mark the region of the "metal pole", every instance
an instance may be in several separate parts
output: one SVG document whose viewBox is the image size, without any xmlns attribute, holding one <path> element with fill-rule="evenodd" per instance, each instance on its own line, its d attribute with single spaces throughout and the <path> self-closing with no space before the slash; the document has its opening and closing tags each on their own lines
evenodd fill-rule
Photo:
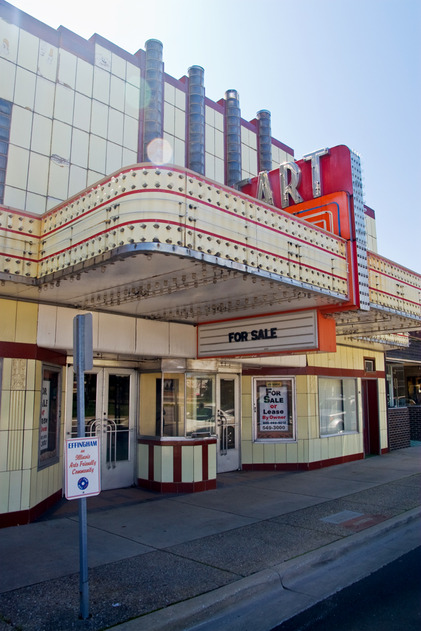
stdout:
<svg viewBox="0 0 421 631">
<path fill-rule="evenodd" d="M 83 497 L 79 499 L 79 547 L 80 569 L 80 617 L 85 621 L 89 616 L 89 594 L 88 571 L 87 538 L 87 513 L 86 498 Z M 83 324 L 82 316 L 76 316 L 76 355 L 78 359 L 77 366 L 77 417 L 78 437 L 85 438 L 85 405 L 84 376 L 85 364 L 84 360 L 85 354 L 85 330 Z"/>
</svg>

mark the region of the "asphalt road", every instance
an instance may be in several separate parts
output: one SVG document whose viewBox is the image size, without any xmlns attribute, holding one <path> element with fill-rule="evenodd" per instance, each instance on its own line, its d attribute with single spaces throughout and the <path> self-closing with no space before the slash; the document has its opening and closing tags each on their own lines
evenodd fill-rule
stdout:
<svg viewBox="0 0 421 631">
<path fill-rule="evenodd" d="M 275 627 L 272 631 L 418 631 L 421 627 L 421 547 L 418 547 L 360 581 L 346 588 L 304 612 Z"/>
</svg>

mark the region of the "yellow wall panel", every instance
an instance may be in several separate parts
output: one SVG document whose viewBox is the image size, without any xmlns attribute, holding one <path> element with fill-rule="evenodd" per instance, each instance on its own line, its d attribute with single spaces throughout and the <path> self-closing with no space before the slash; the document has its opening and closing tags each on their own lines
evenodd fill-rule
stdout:
<svg viewBox="0 0 421 631">
<path fill-rule="evenodd" d="M 305 392 L 299 393 L 297 389 L 296 400 L 296 407 L 297 417 L 306 417 L 308 413 L 308 396 Z"/>
<path fill-rule="evenodd" d="M 183 446 L 182 449 L 182 482 L 193 482 L 194 476 L 194 450 L 192 446 Z"/>
<path fill-rule="evenodd" d="M 9 497 L 9 505 L 8 509 L 10 512 L 21 511 L 21 499 L 22 477 L 22 471 L 11 471 L 10 474 Z"/>
<path fill-rule="evenodd" d="M 9 492 L 10 472 L 0 472 L 0 513 L 7 513 L 9 510 Z"/>
<path fill-rule="evenodd" d="M 4 358 L 3 361 L 3 366 L 2 387 L 2 391 L 10 391 L 11 373 L 12 360 L 9 358 Z"/>
<path fill-rule="evenodd" d="M 215 479 L 216 477 L 216 445 L 215 443 L 213 444 L 209 444 L 208 447 L 208 479 Z"/>
<path fill-rule="evenodd" d="M 275 444 L 275 454 L 276 462 L 282 463 L 286 463 L 287 461 L 287 445 L 284 443 L 277 443 L 279 444 Z"/>
<path fill-rule="evenodd" d="M 263 463 L 264 461 L 264 444 L 262 443 L 254 443 L 253 446 L 253 463 Z"/>
<path fill-rule="evenodd" d="M 40 407 L 35 408 L 36 393 L 32 390 L 28 390 L 25 394 L 25 401 L 24 422 L 24 426 L 25 430 L 33 429 L 35 424 L 38 426 L 38 422 L 35 423 L 35 420 L 39 415 Z M 39 403 L 39 395 L 37 399 Z M 64 416 L 64 414 L 61 415 Z"/>
<path fill-rule="evenodd" d="M 32 432 L 32 468 L 37 468 L 38 466 L 39 443 L 39 430 L 35 430 L 33 431 Z"/>
<path fill-rule="evenodd" d="M 344 444 L 341 436 L 338 442 L 338 437 L 329 437 L 325 440 L 327 440 L 328 446 L 328 458 L 330 459 L 341 456 L 346 455 L 344 452 Z"/>
<path fill-rule="evenodd" d="M 313 439 L 318 439 L 320 435 L 319 421 L 319 417 L 317 413 L 314 415 L 309 417 L 309 437 Z"/>
<path fill-rule="evenodd" d="M 33 477 L 32 477 L 34 492 L 33 496 L 31 487 L 31 506 L 34 506 L 41 502 L 47 495 L 48 489 L 48 468 L 37 471 L 35 468 L 33 471 Z"/>
<path fill-rule="evenodd" d="M 162 482 L 162 454 L 160 446 L 155 446 L 153 447 L 154 453 L 154 480 L 160 482 Z"/>
<path fill-rule="evenodd" d="M 144 444 L 137 444 L 137 474 L 139 478 L 148 480 L 149 470 L 149 446 Z"/>
<path fill-rule="evenodd" d="M 34 432 L 30 430 L 24 430 L 23 435 L 22 465 L 23 469 L 28 470 L 32 468 L 35 464 L 35 461 L 33 461 L 33 442 Z"/>
<path fill-rule="evenodd" d="M 194 451 L 194 463 L 193 478 L 195 482 L 202 481 L 203 477 L 202 472 L 202 445 L 198 445 L 193 447 Z"/>
<path fill-rule="evenodd" d="M 320 440 L 320 460 L 327 460 L 329 457 L 329 450 L 328 439 L 324 438 Z"/>
<path fill-rule="evenodd" d="M 36 375 L 37 371 L 40 367 L 40 363 L 35 360 L 27 360 L 26 371 L 26 386 L 28 390 L 34 390 L 36 386 Z"/>
<path fill-rule="evenodd" d="M 0 320 L 1 324 L 0 329 L 0 340 L 7 342 L 15 342 L 16 324 L 16 320 L 17 302 L 12 300 L 8 300 L 0 299 L 0 313 L 1 315 Z"/>
<path fill-rule="evenodd" d="M 301 463 L 307 463 L 309 460 L 309 441 L 307 440 L 299 440 L 297 444 L 298 450 L 298 462 Z"/>
<path fill-rule="evenodd" d="M 297 440 L 299 440 L 308 439 L 310 434 L 309 419 L 310 418 L 306 415 L 302 415 L 297 417 Z"/>
<path fill-rule="evenodd" d="M 264 462 L 267 463 L 274 463 L 275 461 L 275 444 L 271 443 L 268 443 L 264 444 Z"/>
<path fill-rule="evenodd" d="M 169 446 L 162 446 L 161 450 L 162 456 L 162 475 L 161 482 L 173 482 L 173 447 Z"/>
<path fill-rule="evenodd" d="M 38 305 L 31 303 L 19 302 L 17 306 L 16 323 L 16 342 L 23 343 L 35 344 L 37 340 Z"/>
<path fill-rule="evenodd" d="M 309 448 L 309 462 L 319 462 L 321 459 L 321 440 L 319 439 L 312 439 L 314 440 L 310 441 Z"/>
<path fill-rule="evenodd" d="M 34 506 L 39 503 L 41 496 L 40 487 L 42 491 L 41 482 L 41 477 L 42 471 L 38 472 L 35 467 L 31 469 L 30 495 L 30 506 Z"/>
<path fill-rule="evenodd" d="M 242 441 L 241 444 L 241 460 L 243 464 L 251 464 L 253 461 L 253 446 L 252 442 L 249 440 L 247 441 Z"/>
<path fill-rule="evenodd" d="M 5 431 L 9 429 L 10 405 L 10 399 L 11 393 L 7 390 L 3 390 L 1 398 L 1 404 L 0 427 L 0 431 Z"/>
<path fill-rule="evenodd" d="M 31 471 L 29 470 L 24 470 L 22 473 L 22 477 L 21 500 L 21 510 L 27 510 L 31 508 L 30 503 L 30 493 Z"/>
<path fill-rule="evenodd" d="M 21 470 L 22 466 L 23 458 L 23 431 L 17 430 L 9 430 L 8 435 L 8 446 L 7 469 L 11 471 Z"/>
<path fill-rule="evenodd" d="M 0 431 L 0 472 L 3 472 L 7 470 L 7 464 L 8 442 L 8 434 L 6 430 L 2 430 L 4 431 Z"/>
<path fill-rule="evenodd" d="M 297 443 L 289 443 L 286 445 L 287 455 L 287 463 L 296 463 L 298 460 L 298 447 Z"/>
<path fill-rule="evenodd" d="M 243 376 L 241 380 L 241 384 L 242 392 L 243 396 L 247 394 L 251 397 L 252 393 L 252 380 L 250 376 Z"/>
<path fill-rule="evenodd" d="M 13 390 L 10 394 L 9 424 L 9 430 L 23 430 L 24 424 L 25 412 L 26 392 L 22 390 L 17 391 Z"/>
</svg>

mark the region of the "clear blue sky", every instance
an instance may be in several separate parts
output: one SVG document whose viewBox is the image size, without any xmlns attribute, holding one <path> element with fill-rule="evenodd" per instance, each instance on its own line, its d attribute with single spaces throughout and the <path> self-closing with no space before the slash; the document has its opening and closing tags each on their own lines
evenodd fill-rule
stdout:
<svg viewBox="0 0 421 631">
<path fill-rule="evenodd" d="M 251 120 L 261 108 L 272 112 L 272 134 L 295 150 L 296 159 L 315 149 L 343 144 L 360 153 L 363 169 L 366 203 L 376 211 L 379 254 L 421 273 L 421 0 L 266 0 L 260 3 L 255 0 L 74 0 L 67 2 L 52 0 L 16 0 L 11 3 L 56 29 L 61 24 L 87 39 L 95 32 L 133 54 L 151 37 L 163 41 L 166 73 L 178 78 L 187 73 L 188 67 L 196 64 L 204 67 L 206 95 L 213 100 L 221 99 L 227 89 L 238 89 L 243 119 Z"/>
</svg>

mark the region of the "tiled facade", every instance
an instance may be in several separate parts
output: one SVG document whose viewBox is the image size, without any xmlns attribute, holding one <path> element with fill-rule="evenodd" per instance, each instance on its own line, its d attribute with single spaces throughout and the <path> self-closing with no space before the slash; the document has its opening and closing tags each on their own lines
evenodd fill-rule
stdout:
<svg viewBox="0 0 421 631">
<path fill-rule="evenodd" d="M 0 41 L 4 42 L 0 50 L 0 98 L 13 105 L 7 175 L 4 197 L 4 205 L 40 214 L 105 176 L 125 166 L 144 161 L 139 148 L 142 134 L 142 105 L 149 97 L 144 77 L 145 51 L 130 55 L 96 35 L 87 41 L 61 27 L 57 31 L 26 17 L 27 29 L 8 22 L 14 11 L 3 6 L 3 15 L 0 19 Z M 186 77 L 178 81 L 164 74 L 163 139 L 168 142 L 171 163 L 187 167 Z M 206 98 L 205 118 L 206 132 L 206 177 L 220 182 L 224 182 L 224 108 Z M 243 178 L 250 177 L 258 173 L 256 126 L 243 120 L 241 131 L 242 142 Z M 274 164 L 292 156 L 292 150 L 286 147 L 281 148 L 274 144 Z M 41 33 L 34 36 L 28 28 Z"/>
<path fill-rule="evenodd" d="M 86 380 L 88 430 L 94 432 L 99 420 L 109 447 L 101 454 L 105 488 L 135 484 L 157 491 L 193 492 L 216 488 L 218 473 L 239 468 L 287 470 L 317 468 L 382 453 L 392 447 L 387 420 L 384 350 L 388 344 L 406 343 L 405 331 L 421 322 L 419 303 L 421 276 L 377 255 L 374 211 L 364 209 L 369 306 L 361 309 L 351 243 L 344 237 L 271 206 L 265 196 L 255 200 L 242 192 L 239 182 L 228 182 L 228 161 L 244 182 L 271 167 L 293 162 L 293 149 L 262 133 L 270 128 L 270 112 L 262 109 L 252 121 L 239 120 L 239 135 L 227 114 L 227 101 L 239 95 L 233 89 L 215 103 L 200 89 L 191 96 L 193 73 L 204 71 L 195 65 L 180 80 L 166 74 L 159 56 L 161 44 L 155 40 L 133 55 L 95 34 L 87 41 L 63 27 L 52 29 L 0 0 L 0 526 L 28 522 L 63 495 L 63 440 L 75 435 L 74 316 L 93 312 L 93 367 Z M 287 395 L 288 427 L 266 437 L 257 411 L 262 383 Z M 227 347 L 219 356 L 199 350 L 199 327 L 234 322 Z M 247 338 L 248 321 L 258 322 L 250 337 L 266 340 L 288 330 L 292 346 L 274 354 L 263 340 L 256 351 L 234 352 L 232 342 Z M 110 403 L 118 405 L 123 436 L 118 455 Z M 314 340 L 298 343 L 308 320 L 314 323 Z M 112 478 L 121 461 L 126 467 L 123 478 Z M 156 146 L 143 141 L 156 128 Z M 193 155 L 204 168 L 192 169 Z M 277 327 L 266 322 L 279 316 Z"/>
</svg>

